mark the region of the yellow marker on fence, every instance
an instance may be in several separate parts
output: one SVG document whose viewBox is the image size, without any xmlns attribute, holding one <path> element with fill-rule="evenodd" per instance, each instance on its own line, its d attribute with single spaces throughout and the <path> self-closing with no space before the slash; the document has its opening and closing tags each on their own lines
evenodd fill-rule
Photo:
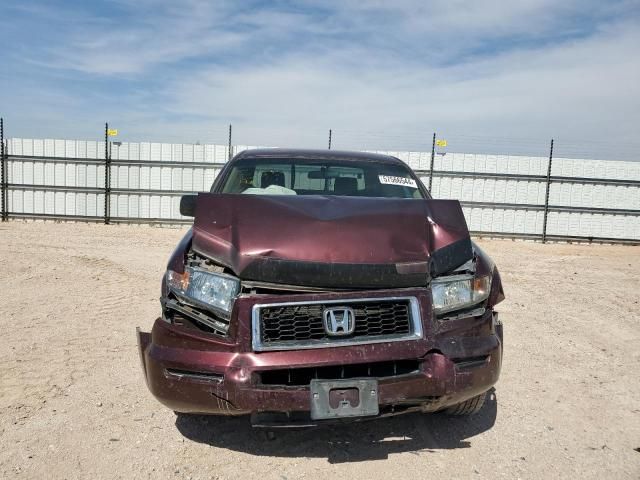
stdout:
<svg viewBox="0 0 640 480">
<path fill-rule="evenodd" d="M 118 134 L 118 130 L 116 129 L 108 129 L 107 133 L 109 137 L 110 136 L 117 136 Z"/>
<path fill-rule="evenodd" d="M 443 139 L 439 140 L 436 140 L 436 145 L 440 147 L 446 147 L 447 145 L 447 141 Z"/>
</svg>

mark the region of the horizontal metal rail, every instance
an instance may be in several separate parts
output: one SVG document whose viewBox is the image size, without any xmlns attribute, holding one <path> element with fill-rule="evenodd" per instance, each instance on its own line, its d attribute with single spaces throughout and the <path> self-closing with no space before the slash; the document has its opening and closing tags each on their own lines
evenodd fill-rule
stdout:
<svg viewBox="0 0 640 480">
<path fill-rule="evenodd" d="M 80 193 L 89 193 L 104 194 L 104 187 L 61 186 L 59 185 L 32 184 L 8 184 L 9 189 L 25 191 L 56 191 Z M 192 190 L 172 190 L 150 189 L 111 188 L 109 193 L 122 194 L 130 194 L 164 196 L 179 196 L 198 193 L 198 191 Z"/>
<path fill-rule="evenodd" d="M 165 219 L 167 218 L 155 218 L 133 217 L 112 217 L 111 219 L 112 223 L 118 223 L 141 224 L 172 224 L 189 225 L 193 224 L 193 218 Z"/>
<path fill-rule="evenodd" d="M 193 195 L 198 193 L 198 191 L 176 190 L 170 190 L 172 191 L 153 189 L 128 189 L 112 188 L 111 193 L 122 194 L 152 195 L 156 196 L 161 195 L 176 196 L 189 195 Z"/>
<path fill-rule="evenodd" d="M 158 167 L 195 168 L 222 168 L 227 163 L 213 162 L 169 161 L 112 159 L 110 162 L 112 166 L 135 166 Z M 43 163 L 69 163 L 93 165 L 104 165 L 105 159 L 83 158 L 53 157 L 36 156 L 8 155 L 8 161 L 20 162 Z"/>
<path fill-rule="evenodd" d="M 433 171 L 434 177 L 465 178 L 501 180 L 524 181 L 533 182 L 546 183 L 547 179 L 545 175 L 514 174 L 510 173 L 475 172 L 453 171 Z M 623 186 L 640 187 L 640 180 L 613 179 L 584 177 L 552 176 L 550 178 L 551 183 L 595 184 L 600 185 Z M 420 177 L 428 176 L 430 171 L 418 170 L 414 172 Z"/>
<path fill-rule="evenodd" d="M 8 184 L 8 190 L 35 191 L 47 191 L 102 194 L 104 194 L 104 187 L 91 187 L 21 184 Z M 640 210 L 627 209 L 550 205 L 547 210 L 557 212 L 612 215 L 640 216 Z M 540 204 L 535 204 L 492 202 L 460 201 L 462 207 L 473 208 L 500 209 L 513 210 L 543 211 L 545 207 Z M 144 189 L 113 188 L 109 191 L 113 194 L 131 195 L 168 196 L 179 196 L 193 194 L 197 194 L 199 191 L 178 190 Z"/>
<path fill-rule="evenodd" d="M 547 239 L 551 241 L 562 242 L 589 243 L 619 244 L 632 245 L 640 245 L 640 239 L 630 239 L 610 237 L 587 237 L 564 235 L 547 235 Z M 177 219 L 171 218 L 116 217 L 112 217 L 111 222 L 115 224 L 153 224 L 174 226 L 191 225 L 194 219 L 188 218 Z M 21 219 L 61 220 L 71 221 L 94 222 L 103 223 L 103 216 L 60 215 L 54 214 L 13 213 L 9 213 L 9 218 Z M 470 232 L 473 237 L 480 238 L 506 238 L 528 240 L 541 240 L 541 234 L 536 234 L 512 232 L 499 232 L 475 230 Z"/>
<path fill-rule="evenodd" d="M 44 163 L 69 163 L 92 164 L 104 165 L 104 160 L 105 159 L 72 157 L 55 157 L 39 156 L 17 155 L 8 155 L 7 157 L 8 161 L 21 162 Z"/>
<path fill-rule="evenodd" d="M 630 209 L 603 208 L 595 207 L 563 206 L 551 205 L 547 207 L 549 211 L 573 213 L 617 215 L 640 216 L 640 210 Z M 474 208 L 500 209 L 515 210 L 544 211 L 545 205 L 535 204 L 503 203 L 493 202 L 459 201 L 463 207 Z"/>
<path fill-rule="evenodd" d="M 13 212 L 8 214 L 10 218 L 21 219 L 61 220 L 91 222 L 101 222 L 105 221 L 103 216 L 64 215 L 58 214 L 32 213 L 27 213 Z M 150 224 L 166 224 L 170 225 L 175 224 L 193 224 L 193 218 L 156 218 L 134 217 L 111 217 L 110 220 L 113 223 Z"/>
<path fill-rule="evenodd" d="M 636 239 L 632 239 L 609 237 L 597 237 L 581 236 L 563 235 L 559 235 L 547 234 L 547 240 L 554 241 L 560 241 L 584 243 L 611 243 L 633 245 L 640 245 L 640 240 Z"/>
<path fill-rule="evenodd" d="M 498 173 L 490 172 L 478 172 L 458 171 L 438 170 L 434 170 L 433 175 L 435 177 L 475 178 L 482 179 L 509 180 L 546 182 L 546 176 L 526 174 Z M 417 176 L 421 177 L 425 177 L 429 176 L 430 172 L 426 170 L 414 170 Z"/>
<path fill-rule="evenodd" d="M 73 221 L 88 222 L 98 222 L 102 223 L 105 217 L 99 216 L 71 215 L 50 214 L 40 213 L 14 212 L 9 212 L 8 217 L 16 219 L 30 219 L 53 220 Z"/>
<path fill-rule="evenodd" d="M 32 184 L 8 184 L 8 189 L 12 190 L 29 191 L 48 191 L 63 192 L 86 193 L 104 194 L 104 187 L 91 187 L 69 186 L 52 185 Z"/>
<path fill-rule="evenodd" d="M 445 178 L 465 178 L 522 181 L 546 183 L 547 177 L 543 175 L 520 174 L 510 173 L 478 172 L 437 170 L 433 172 L 433 176 Z M 170 161 L 152 160 L 137 160 L 111 159 L 111 166 L 118 166 L 171 167 L 178 168 L 211 168 L 218 169 L 224 167 L 227 163 L 215 162 Z M 640 187 L 640 180 L 613 179 L 585 177 L 553 176 L 549 179 L 553 183 L 592 184 L 603 185 Z M 14 161 L 52 163 L 73 163 L 103 165 L 105 159 L 55 157 L 16 155 L 9 155 L 7 158 L 9 162 Z M 414 170 L 419 177 L 429 176 L 429 170 Z"/>
<path fill-rule="evenodd" d="M 471 236 L 481 238 L 485 237 L 490 238 L 515 238 L 519 239 L 540 240 L 543 234 L 537 233 L 506 232 L 483 231 L 481 230 L 471 230 L 470 232 Z"/>
<path fill-rule="evenodd" d="M 640 245 L 640 239 L 633 239 L 609 237 L 597 237 L 562 235 L 557 235 L 547 234 L 547 241 L 565 242 L 586 243 L 606 243 L 613 244 Z M 510 232 L 473 231 L 470 231 L 472 237 L 481 238 L 500 238 L 511 239 L 534 240 L 540 240 L 543 236 L 537 233 L 533 234 L 526 233 Z"/>
<path fill-rule="evenodd" d="M 593 207 L 565 206 L 555 206 L 551 205 L 547 208 L 551 211 L 559 212 L 580 213 L 610 215 L 640 216 L 640 210 L 628 209 L 602 208 Z"/>
<path fill-rule="evenodd" d="M 462 207 L 475 208 L 500 209 L 515 210 L 540 211 L 544 210 L 544 205 L 536 204 L 514 203 L 492 202 L 464 201 L 460 201 Z"/>
<path fill-rule="evenodd" d="M 225 166 L 227 163 L 201 162 L 196 162 L 164 161 L 137 160 L 112 160 L 111 165 L 130 166 L 134 166 L 151 167 L 156 166 L 161 167 L 184 168 L 208 168 L 219 169 Z"/>
<path fill-rule="evenodd" d="M 617 186 L 640 187 L 640 180 L 609 179 L 594 178 L 588 177 L 578 177 L 556 176 L 552 176 L 550 179 L 551 183 L 562 183 L 585 184 L 606 185 Z"/>
</svg>

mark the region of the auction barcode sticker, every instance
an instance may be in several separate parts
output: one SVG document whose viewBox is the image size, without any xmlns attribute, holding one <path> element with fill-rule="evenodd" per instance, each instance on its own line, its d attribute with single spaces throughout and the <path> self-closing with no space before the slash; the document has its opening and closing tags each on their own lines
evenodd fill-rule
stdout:
<svg viewBox="0 0 640 480">
<path fill-rule="evenodd" d="M 379 180 L 381 184 L 405 186 L 413 188 L 417 188 L 417 185 L 414 179 L 402 177 L 395 176 L 379 175 Z"/>
</svg>

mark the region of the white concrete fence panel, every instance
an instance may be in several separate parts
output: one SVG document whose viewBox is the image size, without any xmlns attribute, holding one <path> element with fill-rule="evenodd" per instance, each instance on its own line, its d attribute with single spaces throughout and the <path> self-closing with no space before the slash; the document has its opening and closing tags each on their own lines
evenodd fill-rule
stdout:
<svg viewBox="0 0 640 480">
<path fill-rule="evenodd" d="M 450 198 L 461 200 L 470 229 L 474 232 L 519 237 L 539 237 L 543 231 L 548 157 L 447 153 L 435 155 L 432 193 L 435 198 Z M 7 165 L 7 196 L 9 217 L 44 218 L 67 217 L 80 220 L 101 220 L 105 214 L 105 142 L 95 141 L 11 138 L 6 141 Z M 110 216 L 113 222 L 183 223 L 190 221 L 179 214 L 180 195 L 189 192 L 207 191 L 229 156 L 229 146 L 206 144 L 133 143 L 111 143 L 110 186 L 109 198 Z M 553 158 L 549 191 L 547 233 L 548 237 L 578 237 L 640 242 L 640 162 L 584 159 Z M 432 152 L 394 152 L 382 152 L 400 158 L 413 168 L 428 186 Z M 234 145 L 232 154 L 254 147 Z"/>
</svg>

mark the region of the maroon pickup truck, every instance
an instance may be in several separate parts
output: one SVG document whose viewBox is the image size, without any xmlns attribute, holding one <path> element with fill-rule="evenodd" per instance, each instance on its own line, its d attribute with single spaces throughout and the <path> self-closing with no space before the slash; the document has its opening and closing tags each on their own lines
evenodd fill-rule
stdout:
<svg viewBox="0 0 640 480">
<path fill-rule="evenodd" d="M 172 254 L 162 284 L 162 313 L 149 333 L 137 331 L 139 350 L 148 388 L 159 401 L 176 412 L 223 415 L 250 415 L 253 426 L 309 426 L 335 420 L 359 420 L 416 411 L 470 414 L 480 411 L 488 391 L 498 381 L 502 357 L 502 326 L 494 306 L 504 298 L 499 272 L 489 257 L 471 240 L 459 201 L 434 200 L 410 168 L 397 158 L 365 153 L 330 151 L 266 149 L 245 151 L 233 158 L 221 171 L 210 192 L 181 198 L 181 214 L 194 217 L 193 225 Z"/>
</svg>

